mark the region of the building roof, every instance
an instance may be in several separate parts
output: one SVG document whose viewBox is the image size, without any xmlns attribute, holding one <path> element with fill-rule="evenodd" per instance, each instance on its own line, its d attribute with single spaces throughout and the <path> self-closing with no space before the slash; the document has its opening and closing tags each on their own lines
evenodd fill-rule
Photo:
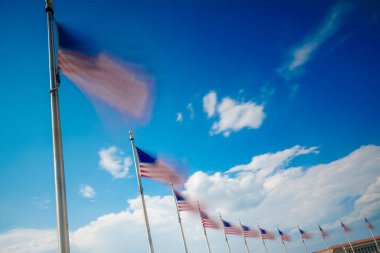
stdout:
<svg viewBox="0 0 380 253">
<path fill-rule="evenodd" d="M 371 236 L 370 238 L 360 239 L 362 240 L 352 241 L 351 243 L 353 246 L 358 245 L 369 242 L 373 242 L 373 238 Z M 345 244 L 340 244 L 329 247 L 332 249 L 336 249 L 345 247 L 349 247 L 350 246 L 349 243 L 343 243 Z M 321 253 L 326 251 L 328 249 L 324 249 L 322 250 L 314 252 L 316 253 Z M 376 241 L 380 241 L 380 236 L 377 236 L 375 237 Z"/>
</svg>

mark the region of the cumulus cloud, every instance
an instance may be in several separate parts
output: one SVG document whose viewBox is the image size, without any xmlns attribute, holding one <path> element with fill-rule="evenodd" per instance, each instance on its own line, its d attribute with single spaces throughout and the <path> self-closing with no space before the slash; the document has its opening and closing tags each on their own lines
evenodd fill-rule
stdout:
<svg viewBox="0 0 380 253">
<path fill-rule="evenodd" d="M 310 233 L 317 230 L 316 224 L 321 223 L 325 228 L 327 224 L 333 224 L 341 217 L 346 217 L 345 222 L 350 223 L 350 219 L 364 213 L 369 216 L 378 214 L 380 202 L 379 190 L 380 180 L 379 174 L 380 166 L 380 146 L 369 145 L 358 148 L 346 156 L 331 162 L 306 167 L 302 166 L 291 167 L 292 160 L 302 155 L 313 154 L 317 152 L 315 147 L 295 146 L 281 151 L 254 156 L 249 163 L 235 166 L 226 173 L 218 172 L 210 175 L 200 171 L 193 174 L 185 184 L 185 193 L 195 199 L 200 200 L 202 207 L 206 208 L 211 216 L 217 217 L 217 211 L 221 211 L 226 220 L 236 223 L 240 217 L 244 224 L 254 227 L 259 223 L 263 227 L 273 231 L 277 222 L 284 231 L 294 232 L 297 222 Z M 103 215 L 85 226 L 71 232 L 70 236 L 73 253 L 124 252 L 126 247 L 131 252 L 147 251 L 146 235 L 140 198 L 128 200 L 129 206 L 128 210 Z M 183 251 L 173 196 L 146 196 L 146 202 L 155 251 L 169 253 Z M 0 247 L 4 253 L 51 253 L 56 251 L 55 231 L 18 229 L 0 233 Z M 181 212 L 185 234 L 190 252 L 203 252 L 207 251 L 198 215 Z M 208 229 L 208 234 L 212 251 L 219 252 L 225 251 L 223 231 Z M 233 251 L 242 253 L 245 249 L 240 237 L 232 236 L 229 239 Z M 316 239 L 308 241 L 311 251 L 321 249 L 323 242 Z M 262 248 L 260 240 L 249 240 L 250 249 L 258 251 Z M 267 245 L 271 252 L 281 252 L 281 244 L 276 241 Z M 298 243 L 289 243 L 289 251 L 297 253 L 303 252 Z M 338 243 L 343 241 L 333 234 L 329 243 Z M 362 234 L 355 236 L 355 229 L 351 235 L 353 239 L 360 239 Z M 340 229 L 336 227 L 335 232 L 342 237 Z M 354 198 L 354 202 L 348 203 L 344 200 Z"/>
<path fill-rule="evenodd" d="M 286 79 L 290 79 L 299 72 L 306 63 L 310 61 L 319 48 L 331 37 L 337 32 L 342 25 L 345 17 L 352 9 L 352 5 L 346 2 L 340 2 L 332 8 L 319 28 L 300 45 L 292 50 L 290 59 L 279 69 L 279 74 Z"/>
<path fill-rule="evenodd" d="M 102 169 L 108 172 L 112 175 L 113 178 L 124 178 L 128 176 L 129 168 L 132 164 L 132 159 L 129 157 L 124 157 L 124 152 L 123 152 L 116 147 L 115 146 L 111 146 L 111 147 L 101 149 L 99 152 L 100 159 L 99 164 L 101 168 Z"/>
<path fill-rule="evenodd" d="M 253 102 L 239 103 L 239 102 L 225 96 L 222 101 L 217 107 L 217 112 L 219 116 L 219 121 L 215 122 L 212 126 L 211 134 L 216 134 L 223 133 L 224 136 L 229 136 L 231 132 L 236 132 L 244 128 L 254 128 L 256 129 L 260 127 L 265 117 L 264 109 L 264 105 L 258 105 Z"/>
<path fill-rule="evenodd" d="M 79 192 L 80 195 L 86 198 L 90 198 L 91 199 L 95 197 L 96 193 L 92 186 L 88 185 L 81 185 Z"/>
<path fill-rule="evenodd" d="M 176 122 L 182 122 L 183 120 L 183 116 L 181 112 L 178 112 L 177 115 Z"/>
<path fill-rule="evenodd" d="M 217 95 L 215 91 L 211 91 L 203 97 L 203 108 L 204 110 L 207 114 L 208 118 L 214 116 L 216 109 L 217 99 Z"/>
<path fill-rule="evenodd" d="M 224 97 L 220 103 L 217 102 L 217 95 L 215 91 L 211 91 L 203 97 L 203 109 L 207 114 L 209 119 L 216 114 L 218 115 L 218 121 L 214 122 L 210 131 L 211 135 L 223 133 L 222 134 L 227 137 L 233 132 L 236 132 L 244 128 L 252 129 L 252 128 L 256 129 L 260 127 L 262 123 L 265 118 L 264 105 L 259 105 L 253 102 L 240 102 L 235 100 L 228 97 Z"/>
</svg>

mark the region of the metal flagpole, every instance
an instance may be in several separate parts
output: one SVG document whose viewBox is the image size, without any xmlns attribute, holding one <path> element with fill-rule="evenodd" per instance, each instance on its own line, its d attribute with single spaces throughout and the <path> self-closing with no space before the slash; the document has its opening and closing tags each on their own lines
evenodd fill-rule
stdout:
<svg viewBox="0 0 380 253">
<path fill-rule="evenodd" d="M 231 253 L 230 245 L 229 244 L 226 233 L 225 232 L 224 225 L 220 212 L 219 215 L 223 225 L 223 229 L 225 237 L 226 242 L 228 249 L 229 253 Z"/>
<path fill-rule="evenodd" d="M 59 85 L 57 81 L 58 76 L 56 62 L 54 41 L 53 20 L 53 5 L 52 0 L 46 0 L 46 4 L 45 8 L 47 16 L 48 32 L 49 65 L 50 85 L 51 110 L 52 122 L 53 152 L 54 165 L 55 183 L 56 205 L 58 240 L 59 253 L 70 253 L 69 237 L 67 211 L 65 181 L 61 132 L 59 103 L 58 94 L 58 89 Z"/>
<path fill-rule="evenodd" d="M 250 253 L 246 239 L 246 238 L 244 234 L 244 229 L 241 223 L 241 222 L 240 218 L 239 221 L 243 234 L 244 241 L 246 246 L 247 252 L 248 253 Z"/>
<path fill-rule="evenodd" d="M 171 182 L 171 186 L 173 197 L 175 201 L 176 207 L 178 218 L 178 220 L 180 227 L 182 238 L 185 250 L 186 253 L 188 253 L 187 245 L 186 242 L 184 234 L 182 225 L 181 220 L 181 219 L 178 206 L 178 202 L 174 191 L 173 185 Z"/>
<path fill-rule="evenodd" d="M 262 235 L 261 230 L 258 224 L 258 229 L 259 229 L 262 241 L 265 249 L 266 253 L 268 253 L 268 251 L 264 240 Z"/>
<path fill-rule="evenodd" d="M 243 236 L 247 251 L 247 253 L 250 253 L 249 248 L 247 243 L 246 238 L 244 234 L 244 229 L 241 223 L 241 221 L 239 218 L 239 222 L 242 230 Z"/>
<path fill-rule="evenodd" d="M 325 245 L 328 250 L 328 252 L 331 252 L 331 250 L 327 243 L 325 236 L 322 234 L 322 230 L 321 232 L 321 235 L 324 241 Z M 318 223 L 319 228 L 321 228 L 319 224 Z"/>
<path fill-rule="evenodd" d="M 288 252 L 283 239 L 281 235 L 280 234 L 281 239 L 285 252 L 285 253 L 289 253 Z M 277 223 L 277 227 L 279 231 L 279 227 Z"/>
<path fill-rule="evenodd" d="M 376 245 L 378 251 L 380 252 L 380 249 L 378 244 L 376 240 L 372 231 L 371 225 L 370 224 L 367 218 L 365 217 L 366 222 L 368 226 L 368 228 L 373 239 Z"/>
<path fill-rule="evenodd" d="M 211 251 L 207 235 L 205 226 L 202 224 L 202 226 L 203 228 L 206 241 L 209 253 L 211 253 Z M 198 200 L 197 202 L 198 206 L 199 214 L 201 214 L 201 211 L 200 206 Z M 202 217 L 201 218 L 202 220 Z"/>
<path fill-rule="evenodd" d="M 307 253 L 309 253 L 306 243 L 302 235 L 299 225 L 297 225 L 300 232 L 302 241 L 304 245 L 306 252 Z"/>
<path fill-rule="evenodd" d="M 149 245 L 149 249 L 150 253 L 154 253 L 153 245 L 152 240 L 149 224 L 149 222 L 146 209 L 144 196 L 139 167 L 139 163 L 137 151 L 134 143 L 134 139 L 132 133 L 132 131 L 129 131 L 130 136 L 130 140 L 133 152 L 134 159 L 136 172 L 139 189 L 140 196 L 141 198 L 144 215 Z"/>
<path fill-rule="evenodd" d="M 355 250 L 354 250 L 352 245 L 350 241 L 347 233 L 343 226 L 342 225 L 343 229 L 343 230 L 345 234 L 347 240 L 349 244 L 352 251 L 352 253 L 355 253 Z M 342 220 L 341 223 L 342 224 L 343 224 Z"/>
</svg>

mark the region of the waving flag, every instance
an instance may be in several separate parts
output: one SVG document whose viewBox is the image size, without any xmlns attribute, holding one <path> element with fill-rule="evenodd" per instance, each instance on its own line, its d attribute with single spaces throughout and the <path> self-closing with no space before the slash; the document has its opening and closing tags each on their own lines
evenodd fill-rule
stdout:
<svg viewBox="0 0 380 253">
<path fill-rule="evenodd" d="M 243 232 L 243 236 L 246 237 L 258 237 L 259 235 L 257 231 L 248 227 L 248 226 L 241 225 Z"/>
<path fill-rule="evenodd" d="M 229 222 L 226 221 L 222 219 L 225 234 L 238 234 L 238 235 L 242 234 L 242 232 L 240 228 L 236 226 L 235 226 Z"/>
<path fill-rule="evenodd" d="M 192 211 L 192 212 L 196 211 L 196 208 L 187 201 L 183 195 L 182 195 L 178 192 L 174 190 L 174 192 L 177 202 L 178 206 L 178 210 L 181 211 Z"/>
<path fill-rule="evenodd" d="M 322 229 L 320 225 L 319 224 L 319 229 L 321 233 L 321 235 L 324 239 L 325 238 L 329 236 L 328 232 Z"/>
<path fill-rule="evenodd" d="M 369 222 L 367 218 L 365 216 L 365 221 L 367 225 L 368 229 L 373 230 L 371 229 L 375 229 L 374 228 L 373 224 Z"/>
<path fill-rule="evenodd" d="M 270 232 L 262 228 L 259 228 L 261 235 L 262 239 L 265 239 L 274 240 L 275 238 L 274 234 L 273 234 Z"/>
<path fill-rule="evenodd" d="M 341 221 L 341 225 L 344 232 L 350 232 L 351 230 L 351 228 L 347 226 Z"/>
<path fill-rule="evenodd" d="M 200 215 L 202 223 L 202 225 L 206 228 L 213 228 L 218 229 L 219 227 L 219 225 L 213 220 L 209 218 L 207 214 L 200 210 Z"/>
<path fill-rule="evenodd" d="M 290 236 L 283 232 L 279 229 L 278 230 L 279 234 L 282 240 L 285 241 L 290 241 L 290 239 L 291 241 Z"/>
<path fill-rule="evenodd" d="M 184 181 L 181 175 L 180 175 L 173 169 L 167 165 L 165 163 L 150 155 L 140 149 L 136 147 L 139 163 L 139 169 L 141 177 L 144 177 L 153 179 L 164 183 L 176 185 L 182 185 Z"/>
<path fill-rule="evenodd" d="M 311 234 L 306 232 L 303 230 L 299 228 L 299 232 L 300 232 L 302 238 L 304 239 L 308 239 L 312 238 L 312 235 Z"/>
<path fill-rule="evenodd" d="M 59 25 L 58 28 L 59 41 L 58 62 L 59 70 L 69 79 L 83 92 L 90 97 L 101 101 L 112 108 L 116 109 L 121 115 L 128 118 L 139 119 L 147 118 L 151 110 L 150 105 L 153 104 L 152 87 L 152 83 L 142 70 L 132 65 L 121 61 L 104 53 L 92 52 L 89 48 L 94 44 L 87 39 L 82 38 L 80 34 L 75 34 Z"/>
</svg>

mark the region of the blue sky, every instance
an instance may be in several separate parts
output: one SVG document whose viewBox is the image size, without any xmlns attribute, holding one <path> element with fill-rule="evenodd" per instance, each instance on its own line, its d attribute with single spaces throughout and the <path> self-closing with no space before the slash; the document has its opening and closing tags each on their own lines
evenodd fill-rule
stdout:
<svg viewBox="0 0 380 253">
<path fill-rule="evenodd" d="M 133 252 L 146 251 L 135 175 L 128 133 L 131 128 L 135 133 L 136 144 L 147 150 L 172 157 L 188 165 L 187 182 L 182 189 L 190 196 L 208 203 L 208 210 L 211 214 L 221 210 L 226 220 L 236 221 L 240 218 L 250 226 L 262 225 L 273 230 L 277 223 L 295 238 L 289 246 L 295 253 L 304 251 L 294 230 L 298 223 L 316 235 L 310 242 L 311 251 L 321 249 L 323 245 L 315 230 L 317 221 L 330 230 L 331 244 L 342 243 L 345 239 L 337 226 L 340 217 L 353 227 L 352 240 L 369 236 L 360 219 L 365 215 L 380 227 L 380 131 L 380 87 L 380 5 L 379 1 L 195 1 L 188 2 L 168 1 L 162 3 L 151 1 L 58 1 L 54 3 L 56 20 L 90 39 L 96 47 L 109 54 L 142 67 L 154 81 L 154 106 L 149 121 L 142 125 L 124 121 L 121 117 L 104 115 L 73 83 L 63 76 L 60 91 L 61 116 L 68 202 L 68 210 L 73 252 L 105 252 L 121 252 L 128 244 Z M 0 20 L 1 39 L 0 104 L 2 118 L 0 136 L 0 247 L 7 252 L 31 252 L 26 242 L 40 242 L 34 252 L 55 252 L 55 203 L 51 132 L 46 20 L 43 2 L 1 1 Z M 149 180 L 144 180 L 157 252 L 167 252 L 166 242 L 175 253 L 182 249 L 178 239 L 170 241 L 167 234 L 178 232 L 173 205 L 168 187 Z M 197 218 L 186 214 L 184 228 L 189 238 L 189 250 L 195 252 L 205 251 Z M 211 230 L 212 247 L 225 250 L 220 233 Z M 249 242 L 253 250 L 264 251 L 258 239 Z M 244 246 L 237 238 L 232 238 L 235 251 Z M 268 243 L 272 251 L 282 246 L 278 241 Z M 131 234 L 117 221 L 136 232 Z M 119 235 L 113 238 L 108 233 Z"/>
</svg>

